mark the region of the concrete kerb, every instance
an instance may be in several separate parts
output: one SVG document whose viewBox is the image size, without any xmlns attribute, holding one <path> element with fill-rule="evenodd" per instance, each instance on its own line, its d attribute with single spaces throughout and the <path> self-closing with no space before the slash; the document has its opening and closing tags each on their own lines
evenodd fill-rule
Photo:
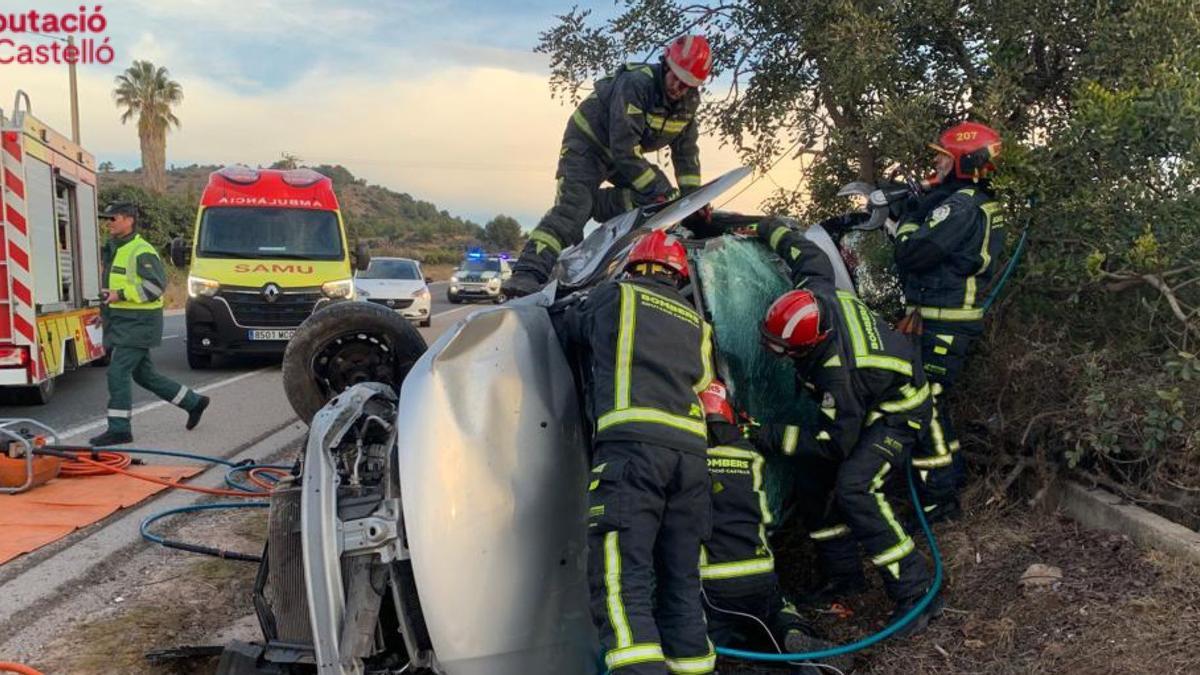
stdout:
<svg viewBox="0 0 1200 675">
<path fill-rule="evenodd" d="M 34 615 L 64 598 L 64 589 L 85 586 L 90 572 L 107 560 L 133 547 L 147 545 L 140 539 L 139 526 L 144 518 L 167 509 L 190 505 L 212 499 L 207 495 L 181 490 L 170 490 L 129 509 L 119 512 L 94 529 L 68 537 L 68 545 L 60 546 L 50 555 L 39 555 L 35 552 L 11 562 L 19 569 L 0 582 L 0 633 L 8 633 L 21 624 L 23 616 Z M 246 459 L 268 461 L 278 459 L 283 452 L 299 443 L 307 432 L 307 426 L 295 420 L 224 458 L 237 463 Z M 225 466 L 215 465 L 190 480 L 187 484 L 208 487 L 224 487 Z"/>
<path fill-rule="evenodd" d="M 1126 502 L 1121 498 L 1101 488 L 1089 488 L 1072 481 L 1061 481 L 1057 491 L 1059 508 L 1067 515 L 1088 528 L 1111 530 L 1125 535 L 1141 546 L 1159 550 L 1200 563 L 1200 534 L 1140 507 Z"/>
</svg>

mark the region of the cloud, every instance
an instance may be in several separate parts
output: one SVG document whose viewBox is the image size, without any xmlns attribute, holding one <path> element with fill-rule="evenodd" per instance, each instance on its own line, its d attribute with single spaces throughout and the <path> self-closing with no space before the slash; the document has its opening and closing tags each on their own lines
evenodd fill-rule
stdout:
<svg viewBox="0 0 1200 675">
<path fill-rule="evenodd" d="M 314 70 L 279 91 L 246 93 L 212 80 L 178 76 L 186 96 L 176 112 L 183 125 L 168 136 L 168 163 L 269 164 L 286 151 L 310 163 L 342 164 L 364 179 L 431 201 L 450 212 L 482 221 L 499 212 L 513 215 L 530 228 L 553 201 L 555 169 L 562 133 L 571 110 L 550 99 L 544 75 L 497 68 L 450 66 L 434 70 L 399 72 L 389 77 L 351 75 L 326 69 Z M 121 125 L 111 97 L 112 79 L 104 71 L 80 68 L 81 117 L 84 145 L 102 161 L 138 157 L 136 124 Z M 25 67 L 6 78 L 30 92 L 37 115 L 67 133 L 69 120 L 65 73 L 50 67 Z M 752 211 L 778 184 L 791 187 L 800 175 L 793 163 L 784 162 L 766 179 L 757 181 L 728 207 Z M 739 165 L 735 152 L 710 138 L 703 138 L 702 155 L 705 176 L 711 178 Z M 156 44 L 152 35 L 146 38 L 147 49 Z"/>
</svg>

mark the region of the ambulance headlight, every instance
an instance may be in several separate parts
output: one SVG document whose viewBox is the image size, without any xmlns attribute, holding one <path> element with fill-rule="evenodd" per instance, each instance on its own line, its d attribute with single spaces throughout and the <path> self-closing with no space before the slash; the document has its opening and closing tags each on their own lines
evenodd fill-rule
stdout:
<svg viewBox="0 0 1200 675">
<path fill-rule="evenodd" d="M 321 287 L 322 293 L 327 297 L 333 299 L 348 299 L 354 297 L 354 292 L 353 279 L 344 279 L 324 283 Z"/>
<path fill-rule="evenodd" d="M 188 276 L 188 295 L 193 298 L 202 297 L 212 297 L 220 289 L 220 284 L 216 281 L 194 276 Z"/>
</svg>

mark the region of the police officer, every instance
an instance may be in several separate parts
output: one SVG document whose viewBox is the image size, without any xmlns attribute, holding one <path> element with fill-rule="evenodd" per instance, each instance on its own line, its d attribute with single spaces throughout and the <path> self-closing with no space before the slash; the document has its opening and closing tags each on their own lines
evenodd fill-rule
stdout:
<svg viewBox="0 0 1200 675">
<path fill-rule="evenodd" d="M 985 125 L 966 121 L 947 129 L 931 147 L 937 154 L 932 190 L 909 205 L 895 229 L 895 261 L 910 314 L 902 324 L 906 331 L 920 334 L 922 360 L 934 397 L 933 418 L 913 463 L 923 478 L 922 496 L 931 522 L 956 517 L 960 512 L 957 494 L 965 478 L 965 463 L 958 453 L 959 445 L 944 399 L 961 372 L 971 343 L 982 333 L 983 305 L 1004 247 L 1004 219 L 988 180 L 1001 147 L 1000 135 Z"/>
<path fill-rule="evenodd" d="M 715 644 L 726 646 L 743 645 L 777 650 L 781 645 L 787 653 L 809 652 L 829 648 L 832 644 L 818 638 L 793 605 L 784 598 L 775 571 L 775 558 L 767 537 L 767 528 L 773 521 L 763 484 L 765 460 L 737 424 L 723 384 L 715 380 L 700 396 L 709 430 L 708 468 L 712 481 L 712 534 L 702 547 L 700 571 L 708 620 L 709 634 Z M 769 634 L 763 640 L 764 628 Z"/>
<path fill-rule="evenodd" d="M 705 461 L 707 431 L 698 395 L 712 381 L 711 328 L 677 290 L 689 278 L 685 248 L 673 237 L 656 230 L 637 241 L 626 262 L 627 278 L 599 285 L 564 317 L 566 342 L 580 349 L 589 411 L 595 431 L 593 463 L 589 488 L 589 578 L 593 612 L 609 672 L 630 675 L 673 673 L 711 673 L 715 666 L 715 654 L 706 634 L 698 565 L 702 540 L 709 533 L 710 483 Z"/>
<path fill-rule="evenodd" d="M 132 442 L 131 419 L 132 397 L 131 380 L 189 413 L 185 428 L 190 430 L 196 426 L 209 403 L 209 399 L 158 373 L 150 360 L 150 349 L 161 344 L 163 319 L 163 293 L 166 286 L 166 270 L 156 250 L 136 232 L 138 209 L 131 203 L 115 203 L 109 205 L 99 216 L 106 221 L 110 236 L 102 252 L 104 278 L 107 286 L 101 291 L 104 344 L 110 355 L 107 377 L 108 390 L 107 431 L 89 440 L 93 447 L 104 447 Z"/>
<path fill-rule="evenodd" d="M 677 191 L 661 170 L 642 155 L 669 146 L 679 191 L 685 194 L 701 186 L 696 114 L 700 101 L 699 90 L 712 68 L 709 44 L 703 36 L 681 36 L 669 46 L 660 64 L 627 64 L 608 77 L 596 81 L 593 93 L 576 108 L 565 130 L 556 174 L 557 184 L 555 202 L 532 233 L 504 288 L 510 298 L 534 293 L 545 284 L 561 250 L 580 241 L 584 227 L 590 217 L 602 222 L 633 208 L 672 198 Z M 607 179 L 615 187 L 599 189 Z"/>
<path fill-rule="evenodd" d="M 818 530 L 809 533 L 821 546 L 850 535 L 870 555 L 895 606 L 893 621 L 908 613 L 921 599 L 930 586 L 930 574 L 911 537 L 897 518 L 884 489 L 889 478 L 904 477 L 919 435 L 930 419 L 930 392 L 911 340 L 890 327 L 850 292 L 838 290 L 829 257 L 812 242 L 774 219 L 758 224 L 757 233 L 788 265 L 797 289 L 784 294 L 771 305 L 762 324 L 763 344 L 775 354 L 793 359 L 798 379 L 820 402 L 820 430 L 816 437 L 836 466 L 830 485 L 834 499 Z M 902 631 L 908 636 L 922 630 L 941 606 L 935 603 Z"/>
</svg>

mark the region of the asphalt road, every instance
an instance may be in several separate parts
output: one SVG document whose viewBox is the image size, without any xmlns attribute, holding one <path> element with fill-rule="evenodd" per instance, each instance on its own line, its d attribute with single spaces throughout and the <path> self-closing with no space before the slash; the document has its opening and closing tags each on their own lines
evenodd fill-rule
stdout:
<svg viewBox="0 0 1200 675">
<path fill-rule="evenodd" d="M 0 405 L 0 418 L 30 417 L 48 425 L 60 432 L 75 429 L 82 425 L 91 424 L 103 417 L 107 402 L 106 368 L 85 367 L 58 378 L 56 393 L 48 404 L 41 406 Z M 267 369 L 278 369 L 279 359 L 225 359 L 210 370 L 192 371 L 186 363 L 184 316 L 180 314 L 164 317 L 163 344 L 152 351 L 152 360 L 163 374 L 193 389 L 217 384 L 256 370 Z M 447 281 L 430 284 L 432 304 L 431 310 L 434 317 L 453 311 L 464 310 L 470 305 L 451 305 L 446 298 Z M 153 394 L 134 386 L 134 409 L 158 400 Z M 430 342 L 435 334 L 428 329 L 420 329 Z"/>
</svg>

